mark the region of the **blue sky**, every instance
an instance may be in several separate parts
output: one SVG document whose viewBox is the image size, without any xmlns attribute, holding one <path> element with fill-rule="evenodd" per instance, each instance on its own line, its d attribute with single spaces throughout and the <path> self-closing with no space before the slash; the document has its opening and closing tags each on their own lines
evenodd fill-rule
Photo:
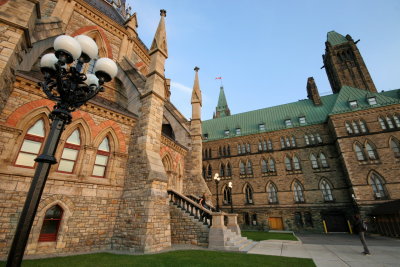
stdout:
<svg viewBox="0 0 400 267">
<path fill-rule="evenodd" d="M 334 30 L 344 35 L 349 34 L 356 40 L 361 39 L 358 46 L 378 90 L 400 89 L 400 0 L 373 1 L 369 0 L 325 1 L 315 0 L 289 1 L 249 0 L 245 1 L 229 0 L 127 0 L 134 12 L 137 12 L 140 36 L 146 45 L 150 45 L 159 21 L 159 9 L 167 9 L 166 23 L 169 55 L 166 65 L 166 77 L 172 80 L 171 101 L 187 118 L 191 117 L 190 98 L 194 75 L 193 67 L 199 66 L 200 85 L 203 95 L 202 120 L 211 119 L 217 103 L 220 83 L 215 77 L 222 76 L 226 97 L 232 114 L 293 102 L 306 97 L 306 80 L 313 75 L 321 95 L 330 94 L 331 90 L 325 71 L 321 69 L 327 31 Z"/>
</svg>

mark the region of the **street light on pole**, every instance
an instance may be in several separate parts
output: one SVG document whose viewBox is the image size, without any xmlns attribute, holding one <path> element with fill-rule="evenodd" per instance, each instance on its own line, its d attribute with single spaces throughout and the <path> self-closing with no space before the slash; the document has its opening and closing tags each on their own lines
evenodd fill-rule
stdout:
<svg viewBox="0 0 400 267">
<path fill-rule="evenodd" d="M 41 59 L 40 63 L 42 72 L 44 76 L 44 82 L 39 83 L 43 91 L 49 99 L 57 102 L 49 116 L 52 121 L 50 132 L 45 143 L 43 151 L 35 160 L 38 164 L 20 216 L 14 238 L 9 253 L 6 267 L 16 267 L 21 265 L 28 238 L 51 166 L 57 162 L 54 156 L 62 133 L 66 125 L 71 124 L 72 117 L 71 113 L 94 97 L 100 92 L 104 91 L 103 84 L 110 81 L 116 76 L 118 69 L 116 63 L 112 60 L 108 58 L 101 58 L 97 60 L 94 69 L 94 74 L 87 74 L 81 73 L 82 65 L 98 57 L 98 48 L 94 40 L 87 36 L 83 35 L 79 35 L 74 38 L 67 35 L 61 35 L 55 39 L 54 44 L 55 53 L 46 54 Z M 69 65 L 75 61 L 77 62 L 75 66 Z"/>
<path fill-rule="evenodd" d="M 216 203 L 217 201 L 216 208 L 217 212 L 221 211 L 220 210 L 219 205 L 219 198 L 218 185 L 221 178 L 220 178 L 218 173 L 215 173 L 214 178 L 214 180 L 216 184 Z"/>
<path fill-rule="evenodd" d="M 229 181 L 228 186 L 230 189 L 230 199 L 231 209 L 231 213 L 233 213 L 233 188 L 232 190 L 233 185 L 231 181 L 230 183 Z"/>
</svg>

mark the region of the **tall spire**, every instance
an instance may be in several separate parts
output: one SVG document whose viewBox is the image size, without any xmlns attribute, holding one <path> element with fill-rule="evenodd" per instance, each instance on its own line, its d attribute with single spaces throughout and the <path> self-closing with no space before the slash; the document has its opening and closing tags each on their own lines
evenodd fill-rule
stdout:
<svg viewBox="0 0 400 267">
<path fill-rule="evenodd" d="M 149 54 L 151 55 L 157 51 L 159 51 L 164 54 L 164 55 L 167 59 L 168 55 L 168 52 L 166 36 L 165 20 L 164 19 L 166 16 L 166 10 L 162 9 L 161 11 L 160 9 L 160 16 L 161 16 L 159 24 L 154 38 L 150 49 Z"/>
<path fill-rule="evenodd" d="M 213 117 L 213 118 L 217 118 L 222 117 L 229 116 L 231 115 L 228 106 L 225 95 L 223 86 L 220 87 L 220 92 L 218 102 L 218 104 L 216 108 L 216 112 Z"/>
<path fill-rule="evenodd" d="M 195 73 L 195 77 L 192 94 L 191 101 L 192 104 L 196 103 L 200 103 L 200 106 L 202 106 L 202 96 L 199 84 L 198 74 L 199 68 L 197 67 L 194 68 Z"/>
</svg>

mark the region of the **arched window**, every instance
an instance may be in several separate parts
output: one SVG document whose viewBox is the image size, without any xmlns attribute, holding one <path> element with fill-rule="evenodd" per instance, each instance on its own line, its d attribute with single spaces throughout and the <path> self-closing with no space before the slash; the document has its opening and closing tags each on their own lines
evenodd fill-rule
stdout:
<svg viewBox="0 0 400 267">
<path fill-rule="evenodd" d="M 286 168 L 287 171 L 291 171 L 292 169 L 291 159 L 287 156 L 286 155 L 284 160 Z"/>
<path fill-rule="evenodd" d="M 226 156 L 227 155 L 226 151 L 226 147 L 224 145 L 223 150 L 223 155 Z"/>
<path fill-rule="evenodd" d="M 345 122 L 345 124 L 346 130 L 348 134 L 353 134 L 353 130 L 352 127 L 351 127 L 349 122 Z"/>
<path fill-rule="evenodd" d="M 290 147 L 291 146 L 289 137 L 286 137 L 285 139 L 286 145 L 286 147 Z"/>
<path fill-rule="evenodd" d="M 380 117 L 379 116 L 378 120 L 380 124 L 381 128 L 381 129 L 386 130 L 387 128 L 384 120 Z"/>
<path fill-rule="evenodd" d="M 258 146 L 258 151 L 262 151 L 263 147 L 262 149 L 262 143 L 263 142 L 259 141 Z"/>
<path fill-rule="evenodd" d="M 323 155 L 325 154 L 321 152 L 319 155 L 319 159 L 322 167 L 324 168 L 328 168 L 329 167 L 328 162 L 325 155 Z"/>
<path fill-rule="evenodd" d="M 247 153 L 251 153 L 251 146 L 248 142 L 247 145 Z"/>
<path fill-rule="evenodd" d="M 98 177 L 105 177 L 105 174 L 110 154 L 110 150 L 109 141 L 107 137 L 106 136 L 101 143 L 98 148 L 94 166 L 93 170 L 92 175 Z"/>
<path fill-rule="evenodd" d="M 243 154 L 246 153 L 246 145 L 244 144 L 242 144 L 242 152 Z"/>
<path fill-rule="evenodd" d="M 400 126 L 400 120 L 398 115 L 394 115 L 393 117 L 396 127 L 399 128 Z"/>
<path fill-rule="evenodd" d="M 318 169 L 319 167 L 317 159 L 315 155 L 313 154 L 311 154 L 310 157 L 310 159 L 312 166 L 313 169 Z"/>
<path fill-rule="evenodd" d="M 386 117 L 386 119 L 387 125 L 389 129 L 393 129 L 394 127 L 394 125 L 390 117 Z"/>
<path fill-rule="evenodd" d="M 280 138 L 281 147 L 282 149 L 285 148 L 285 142 L 283 137 Z"/>
<path fill-rule="evenodd" d="M 312 134 L 309 135 L 310 141 L 313 145 L 314 144 L 316 143 L 315 140 L 315 136 Z"/>
<path fill-rule="evenodd" d="M 240 175 L 245 175 L 246 174 L 245 165 L 242 161 L 240 161 L 239 166 L 240 171 Z"/>
<path fill-rule="evenodd" d="M 377 174 L 373 172 L 370 178 L 370 183 L 372 187 L 375 197 L 375 198 L 379 199 L 383 199 L 387 197 L 386 191 L 385 191 L 383 179 Z"/>
<path fill-rule="evenodd" d="M 273 150 L 273 145 L 271 140 L 269 139 L 267 143 L 268 144 L 268 148 L 269 150 Z"/>
<path fill-rule="evenodd" d="M 356 122 L 354 121 L 352 121 L 352 123 L 353 129 L 355 134 L 358 134 L 360 131 Z"/>
<path fill-rule="evenodd" d="M 226 173 L 228 177 L 231 177 L 232 175 L 232 171 L 230 163 L 227 163 L 226 169 Z"/>
<path fill-rule="evenodd" d="M 321 189 L 324 200 L 325 201 L 333 201 L 332 191 L 330 186 L 328 182 L 324 179 L 322 179 L 320 185 L 320 189 Z"/>
<path fill-rule="evenodd" d="M 211 165 L 208 165 L 207 176 L 209 178 L 213 177 L 212 176 L 212 169 Z"/>
<path fill-rule="evenodd" d="M 219 150 L 219 156 L 222 156 L 222 150 L 220 146 L 218 152 Z"/>
<path fill-rule="evenodd" d="M 208 154 L 209 158 L 212 158 L 212 151 L 210 147 L 208 150 Z"/>
<path fill-rule="evenodd" d="M 398 158 L 399 156 L 400 158 L 400 145 L 398 140 L 394 138 L 391 138 L 390 142 L 390 146 L 393 152 L 394 152 L 394 156 Z"/>
<path fill-rule="evenodd" d="M 293 157 L 293 161 L 294 169 L 297 170 L 301 170 L 301 166 L 300 161 L 296 155 Z"/>
<path fill-rule="evenodd" d="M 226 204 L 231 204 L 232 197 L 231 192 L 231 188 L 227 186 L 225 186 L 223 192 L 223 203 Z"/>
<path fill-rule="evenodd" d="M 277 190 L 274 184 L 272 183 L 270 183 L 267 188 L 268 198 L 268 200 L 270 204 L 274 204 L 278 203 Z"/>
<path fill-rule="evenodd" d="M 356 143 L 354 146 L 355 151 L 356 155 L 358 161 L 362 161 L 366 160 L 365 157 L 364 153 L 362 149 L 361 145 Z"/>
<path fill-rule="evenodd" d="M 70 173 L 72 173 L 77 159 L 80 148 L 81 142 L 80 137 L 80 133 L 78 129 L 76 129 L 68 138 L 66 141 L 61 157 L 58 168 L 58 171 Z"/>
<path fill-rule="evenodd" d="M 263 146 L 263 150 L 266 151 L 268 150 L 267 143 L 265 140 L 262 142 Z"/>
<path fill-rule="evenodd" d="M 223 177 L 225 176 L 225 165 L 222 163 L 221 162 L 220 169 L 220 176 Z"/>
<path fill-rule="evenodd" d="M 231 154 L 230 150 L 230 146 L 228 144 L 227 149 L 227 155 L 230 155 Z"/>
<path fill-rule="evenodd" d="M 360 128 L 362 133 L 367 133 L 368 131 L 367 126 L 366 128 L 366 123 L 362 120 L 359 121 Z"/>
<path fill-rule="evenodd" d="M 34 167 L 35 163 L 35 159 L 38 155 L 41 149 L 42 145 L 44 141 L 45 134 L 44 123 L 42 119 L 39 119 L 34 125 L 30 127 L 25 136 L 21 147 L 16 160 L 15 164 L 19 166 Z"/>
<path fill-rule="evenodd" d="M 275 163 L 274 159 L 270 158 L 269 161 L 269 171 L 272 172 L 276 172 Z"/>
<path fill-rule="evenodd" d="M 365 148 L 369 159 L 374 160 L 378 159 L 378 155 L 376 150 L 374 146 L 375 145 L 373 145 L 368 142 L 366 142 Z"/>
<path fill-rule="evenodd" d="M 291 145 L 292 147 L 296 147 L 296 140 L 294 136 L 292 136 L 291 139 Z"/>
<path fill-rule="evenodd" d="M 250 159 L 247 163 L 247 173 L 248 175 L 252 175 L 253 173 L 251 160 L 250 162 Z"/>
<path fill-rule="evenodd" d="M 247 183 L 245 187 L 245 191 L 246 203 L 249 204 L 253 204 L 253 191 L 251 187 L 250 187 Z"/>
<path fill-rule="evenodd" d="M 294 199 L 296 203 L 300 203 L 304 202 L 304 198 L 303 191 L 302 187 L 299 182 L 295 182 L 293 187 L 294 195 Z"/>
<path fill-rule="evenodd" d="M 43 222 L 41 230 L 39 237 L 39 242 L 49 242 L 56 241 L 59 228 L 62 218 L 63 213 L 63 209 L 58 205 L 55 205 L 47 210 Z"/>
<path fill-rule="evenodd" d="M 268 165 L 266 160 L 264 159 L 262 159 L 261 162 L 261 172 L 263 173 L 267 173 L 268 171 Z"/>
<path fill-rule="evenodd" d="M 319 144 L 322 143 L 323 143 L 323 141 L 320 135 L 320 134 L 317 133 L 316 136 L 317 140 Z"/>
<path fill-rule="evenodd" d="M 238 149 L 237 147 L 238 151 L 238 155 L 239 154 L 243 153 L 241 151 L 241 146 L 242 145 L 238 144 Z"/>
<path fill-rule="evenodd" d="M 304 137 L 306 145 L 310 145 L 310 143 L 309 138 L 307 134 L 305 134 Z"/>
</svg>

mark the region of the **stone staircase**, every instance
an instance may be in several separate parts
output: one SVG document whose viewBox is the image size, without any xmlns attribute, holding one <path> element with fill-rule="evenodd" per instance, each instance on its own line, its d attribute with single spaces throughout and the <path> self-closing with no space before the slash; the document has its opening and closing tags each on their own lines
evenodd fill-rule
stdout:
<svg viewBox="0 0 400 267">
<path fill-rule="evenodd" d="M 185 196 L 170 189 L 168 192 L 170 198 L 171 228 L 171 235 L 173 243 L 178 244 L 190 244 L 202 246 L 207 246 L 211 249 L 228 251 L 247 252 L 258 243 L 241 236 L 241 232 L 237 222 L 237 214 L 229 214 L 221 212 L 213 212 L 202 207 L 194 199 Z M 224 224 L 225 218 L 227 218 L 227 225 Z"/>
</svg>

